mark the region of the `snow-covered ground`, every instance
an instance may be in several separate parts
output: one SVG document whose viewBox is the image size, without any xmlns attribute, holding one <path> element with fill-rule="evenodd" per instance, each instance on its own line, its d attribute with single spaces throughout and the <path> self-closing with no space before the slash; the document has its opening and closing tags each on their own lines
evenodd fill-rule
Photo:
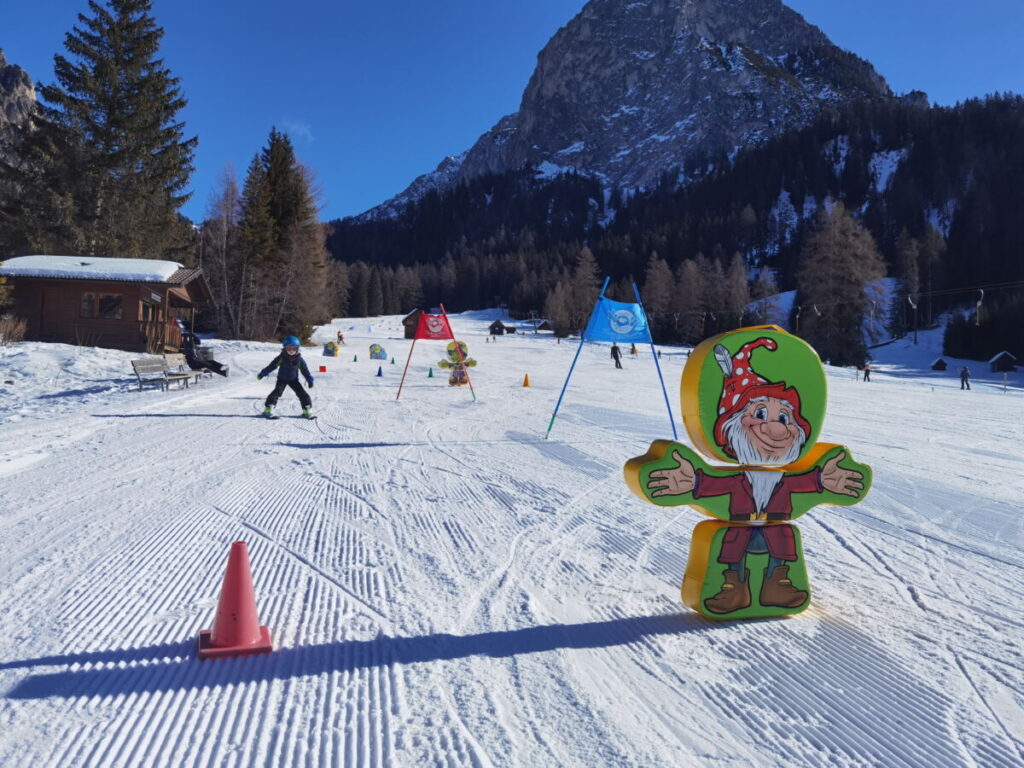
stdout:
<svg viewBox="0 0 1024 768">
<path fill-rule="evenodd" d="M 671 433 L 649 353 L 614 370 L 605 345 L 586 348 L 550 441 L 542 436 L 576 345 L 530 334 L 483 343 L 490 312 L 454 318 L 456 332 L 469 343 L 478 401 L 438 373 L 442 342 L 418 342 L 401 401 L 394 394 L 411 342 L 401 339 L 399 319 L 341 320 L 317 333 L 321 341 L 344 329 L 348 343 L 337 360 L 306 352 L 310 365 L 326 365 L 313 390 L 320 421 L 261 421 L 254 410 L 270 388 L 254 376 L 277 350 L 266 343 L 209 342 L 232 373 L 184 391 L 135 390 L 127 353 L 30 343 L 0 349 L 0 766 L 858 766 L 1009 766 L 1024 763 L 1024 374 L 993 375 L 972 363 L 974 391 L 960 392 L 955 359 L 944 374 L 926 368 L 939 353 L 937 333 L 876 349 L 872 383 L 856 382 L 852 370 L 828 369 L 831 405 L 822 438 L 847 445 L 876 472 L 872 493 L 854 508 L 819 508 L 799 520 L 815 597 L 807 612 L 786 620 L 713 624 L 680 605 L 679 586 L 698 512 L 648 506 L 628 493 L 622 463 Z M 271 627 L 276 650 L 269 656 L 198 662 L 195 636 L 211 624 L 230 542 L 249 543 L 261 621 Z M 674 396 L 686 355 L 667 347 L 661 361 Z M 368 361 L 372 341 L 398 356 L 398 365 Z M 282 415 L 299 412 L 293 395 L 285 393 Z"/>
</svg>

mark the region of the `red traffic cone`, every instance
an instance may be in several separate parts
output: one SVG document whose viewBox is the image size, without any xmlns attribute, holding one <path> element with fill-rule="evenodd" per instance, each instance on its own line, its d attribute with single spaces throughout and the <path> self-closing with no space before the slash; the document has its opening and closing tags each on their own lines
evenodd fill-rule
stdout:
<svg viewBox="0 0 1024 768">
<path fill-rule="evenodd" d="M 201 630 L 198 641 L 198 655 L 200 659 L 266 653 L 272 650 L 270 630 L 259 623 L 246 543 L 238 540 L 232 544 L 227 568 L 222 585 L 217 611 L 212 630 Z"/>
</svg>

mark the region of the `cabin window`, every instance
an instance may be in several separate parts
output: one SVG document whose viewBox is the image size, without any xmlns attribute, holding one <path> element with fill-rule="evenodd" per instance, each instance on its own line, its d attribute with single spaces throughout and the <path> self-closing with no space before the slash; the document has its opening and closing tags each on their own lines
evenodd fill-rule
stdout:
<svg viewBox="0 0 1024 768">
<path fill-rule="evenodd" d="M 94 293 L 83 293 L 81 297 L 80 314 L 80 318 L 94 318 L 96 314 L 95 311 L 95 306 L 96 298 Z"/>
<path fill-rule="evenodd" d="M 144 301 L 140 303 L 140 320 L 144 322 L 150 322 L 157 319 L 157 314 L 156 307 L 152 304 Z"/>
<path fill-rule="evenodd" d="M 122 296 L 115 294 L 99 294 L 99 317 L 106 319 L 122 319 Z"/>
</svg>

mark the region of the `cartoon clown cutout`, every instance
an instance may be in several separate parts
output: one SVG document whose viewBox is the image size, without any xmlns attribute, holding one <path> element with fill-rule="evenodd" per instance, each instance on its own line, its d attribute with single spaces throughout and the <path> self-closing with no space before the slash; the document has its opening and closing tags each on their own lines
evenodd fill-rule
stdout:
<svg viewBox="0 0 1024 768">
<path fill-rule="evenodd" d="M 733 466 L 713 466 L 688 446 L 669 441 L 654 441 L 646 455 L 629 460 L 624 468 L 627 484 L 640 497 L 662 506 L 690 505 L 718 520 L 701 522 L 695 529 L 682 589 L 683 602 L 708 618 L 729 619 L 783 616 L 800 612 L 810 604 L 810 591 L 798 528 L 789 522 L 822 503 L 846 506 L 856 503 L 870 489 L 871 469 L 854 461 L 846 447 L 817 442 L 825 415 L 826 383 L 820 360 L 809 344 L 774 325 L 735 330 L 704 341 L 692 353 L 682 375 L 681 395 L 686 431 L 699 451 Z"/>
</svg>

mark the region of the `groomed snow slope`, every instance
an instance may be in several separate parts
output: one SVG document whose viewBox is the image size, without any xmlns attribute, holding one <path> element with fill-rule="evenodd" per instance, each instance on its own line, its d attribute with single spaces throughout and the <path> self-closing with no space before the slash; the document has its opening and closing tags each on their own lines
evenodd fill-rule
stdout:
<svg viewBox="0 0 1024 768">
<path fill-rule="evenodd" d="M 393 399 L 407 351 L 397 318 L 337 321 L 317 338 L 345 329 L 348 345 L 337 360 L 305 352 L 310 365 L 328 365 L 313 390 L 320 421 L 260 421 L 254 408 L 270 388 L 254 376 L 276 351 L 271 345 L 211 342 L 232 373 L 181 392 L 135 391 L 126 353 L 37 344 L 0 348 L 0 760 L 2 766 L 825 766 L 1012 766 L 1024 762 L 1024 514 L 1024 380 L 1014 373 L 1006 394 L 974 364 L 974 391 L 960 392 L 955 374 L 921 373 L 935 339 L 878 349 L 872 383 L 855 382 L 852 371 L 829 368 L 830 412 L 822 438 L 844 444 L 875 469 L 875 489 L 855 508 L 819 508 L 799 520 L 815 598 L 807 612 L 785 621 L 710 623 L 680 605 L 679 585 L 698 512 L 650 506 L 631 496 L 622 479 L 623 462 L 670 433 L 649 352 L 614 371 L 605 345 L 586 349 L 550 441 L 542 435 L 575 347 L 546 337 L 507 337 L 484 344 L 488 313 L 455 318 L 455 331 L 469 343 L 479 401 L 438 374 L 442 342 L 418 342 L 401 402 Z M 230 542 L 249 543 L 261 621 L 271 627 L 276 651 L 265 657 L 198 662 L 193 649 L 198 631 L 211 623 Z M 683 352 L 667 348 L 662 359 L 675 409 Z M 397 366 L 368 361 L 371 341 L 398 355 Z M 299 410 L 289 391 L 279 409 L 286 416 Z"/>
</svg>

